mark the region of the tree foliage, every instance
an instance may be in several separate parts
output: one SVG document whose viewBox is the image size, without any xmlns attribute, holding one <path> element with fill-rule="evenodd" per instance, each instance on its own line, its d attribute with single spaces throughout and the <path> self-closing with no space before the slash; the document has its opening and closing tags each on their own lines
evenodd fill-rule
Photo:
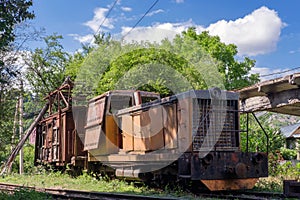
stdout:
<svg viewBox="0 0 300 200">
<path fill-rule="evenodd" d="M 32 5 L 32 0 L 1 0 L 0 3 L 0 112 L 1 116 L 0 121 L 0 150 L 3 154 L 1 153 L 0 157 L 3 158 L 4 154 L 8 153 L 9 147 L 5 145 L 11 144 L 10 143 L 13 127 L 13 121 L 17 99 L 19 95 L 18 89 L 16 89 L 18 82 L 15 78 L 19 75 L 16 63 L 17 58 L 16 54 L 16 50 L 13 45 L 17 36 L 15 32 L 16 25 L 17 25 L 26 20 L 34 18 L 34 13 L 29 10 Z"/>
<path fill-rule="evenodd" d="M 276 154 L 284 144 L 284 140 L 283 137 L 278 128 L 274 128 L 270 126 L 270 124 L 266 121 L 266 117 L 268 117 L 268 115 L 259 117 L 258 119 L 264 129 L 264 130 L 260 127 L 258 123 L 252 115 L 249 115 L 248 122 L 248 135 L 249 133 L 248 144 L 249 152 L 254 152 L 258 151 L 265 152 L 267 151 L 267 138 L 265 134 L 266 133 L 269 139 L 269 149 L 268 149 L 270 153 Z M 247 136 L 245 132 L 241 134 L 241 143 L 242 151 L 246 151 L 247 143 Z M 243 130 L 247 130 L 247 117 L 248 116 L 245 115 L 241 116 L 241 129 Z"/>
<path fill-rule="evenodd" d="M 210 36 L 208 32 L 205 31 L 199 34 L 196 33 L 195 28 L 190 28 L 182 33 L 185 38 L 186 36 L 194 38 L 201 47 L 205 49 L 212 57 L 221 62 L 219 66 L 219 72 L 223 74 L 225 79 L 225 86 L 228 90 L 240 88 L 251 85 L 259 81 L 259 77 L 258 74 L 249 74 L 249 72 L 255 64 L 255 60 L 245 57 L 243 62 L 236 61 L 235 57 L 238 53 L 236 45 L 232 44 L 227 45 L 221 42 L 219 36 Z"/>
<path fill-rule="evenodd" d="M 33 19 L 34 17 L 34 13 L 30 11 L 29 10 L 29 9 L 32 5 L 32 0 L 1 0 L 0 5 L 0 31 L 1 35 L 0 40 L 0 50 L 2 50 L 12 42 L 14 41 L 15 37 L 14 31 L 15 25 L 27 19 Z"/>
<path fill-rule="evenodd" d="M 0 111 L 1 115 L 0 122 L 0 152 L 6 152 L 7 154 L 6 148 L 6 144 L 7 145 L 11 143 L 11 139 L 13 127 L 13 116 L 14 116 L 17 99 L 17 97 L 19 93 L 20 92 L 15 89 L 10 89 L 12 90 L 8 90 L 4 93 L 0 103 Z M 0 155 L 0 160 L 3 155 L 1 153 Z"/>
<path fill-rule="evenodd" d="M 61 45 L 59 40 L 62 39 L 62 36 L 54 34 L 46 37 L 44 39 L 46 46 L 45 48 L 36 48 L 31 57 L 31 61 L 27 63 L 28 67 L 26 74 L 26 77 L 32 88 L 32 92 L 41 97 L 45 96 L 45 95 L 54 90 L 60 86 L 64 80 L 64 73 L 66 64 L 68 60 L 68 53 L 65 52 L 62 45 Z"/>
<path fill-rule="evenodd" d="M 98 46 L 85 54 L 76 54 L 66 68 L 66 74 L 70 76 L 76 81 L 77 89 L 77 94 L 83 91 L 86 95 L 91 97 L 109 90 L 118 89 L 138 89 L 158 92 L 165 96 L 190 89 L 206 89 L 217 86 L 223 89 L 232 89 L 246 86 L 254 83 L 259 80 L 257 75 L 250 75 L 249 72 L 256 62 L 246 57 L 243 62 L 235 60 L 237 49 L 233 44 L 227 45 L 221 42 L 218 36 L 210 36 L 207 31 L 197 34 L 194 28 L 190 28 L 170 41 L 166 39 L 159 43 L 140 42 L 140 43 L 123 43 L 111 39 L 110 35 L 106 37 L 103 35 L 95 37 Z"/>
<path fill-rule="evenodd" d="M 11 76 L 16 76 L 15 70 L 11 68 L 11 64 L 16 61 L 15 57 L 11 55 L 7 55 L 7 52 L 13 51 L 11 43 L 14 42 L 16 36 L 14 32 L 15 26 L 20 23 L 28 19 L 34 19 L 34 13 L 28 10 L 32 5 L 32 0 L 2 0 L 0 3 L 0 35 L 1 33 L 0 40 L 0 84 L 7 84 Z"/>
</svg>

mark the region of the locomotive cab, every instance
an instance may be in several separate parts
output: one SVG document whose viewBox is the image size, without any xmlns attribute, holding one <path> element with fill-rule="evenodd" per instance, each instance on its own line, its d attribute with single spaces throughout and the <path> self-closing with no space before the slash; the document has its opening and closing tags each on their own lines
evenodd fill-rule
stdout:
<svg viewBox="0 0 300 200">
<path fill-rule="evenodd" d="M 221 190 L 252 189 L 257 181 L 259 177 L 264 177 L 268 176 L 267 153 L 261 152 L 241 152 L 240 145 L 240 139 L 239 102 L 239 97 L 238 93 L 228 92 L 223 92 L 223 98 L 220 93 L 218 97 L 213 96 L 214 91 L 206 92 L 195 91 L 195 98 L 189 98 L 189 105 L 192 107 L 190 117 L 192 139 L 190 148 L 178 159 L 179 177 L 188 177 L 192 180 L 200 180 L 210 191 Z"/>
</svg>

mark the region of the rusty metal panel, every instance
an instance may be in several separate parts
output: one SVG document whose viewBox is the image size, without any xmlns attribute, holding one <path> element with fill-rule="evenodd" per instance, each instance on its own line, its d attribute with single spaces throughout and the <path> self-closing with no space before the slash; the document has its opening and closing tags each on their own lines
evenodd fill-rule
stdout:
<svg viewBox="0 0 300 200">
<path fill-rule="evenodd" d="M 101 125 L 97 125 L 99 126 L 88 127 L 90 128 L 86 129 L 85 136 L 84 150 L 98 149 L 101 132 Z"/>
<path fill-rule="evenodd" d="M 160 149 L 164 147 L 164 143 L 163 126 L 163 107 L 161 106 L 156 106 L 158 107 L 154 107 L 145 112 L 144 118 L 140 119 L 146 124 L 142 124 L 143 126 L 142 132 L 149 132 L 149 135 L 147 139 L 151 140 L 150 141 L 150 145 L 149 149 L 152 150 L 156 150 Z"/>
<path fill-rule="evenodd" d="M 210 152 L 203 158 L 199 158 L 199 155 L 196 153 L 192 154 L 191 159 L 191 176 L 192 180 L 207 180 L 230 179 L 255 178 L 264 177 L 268 177 L 268 159 L 266 153 L 258 153 L 230 152 L 218 151 L 216 152 Z"/>
<path fill-rule="evenodd" d="M 93 102 L 90 102 L 89 104 L 87 116 L 87 126 L 91 126 L 95 125 L 100 124 L 102 123 L 104 114 L 105 106 L 105 97 L 102 98 L 97 100 Z"/>
<path fill-rule="evenodd" d="M 141 128 L 141 118 L 142 112 L 138 115 L 134 115 L 133 118 L 133 122 L 134 140 L 134 150 L 137 151 L 145 151 L 150 150 L 149 140 L 145 140 L 145 139 L 147 136 L 145 135 L 141 135 L 143 134 Z"/>
<path fill-rule="evenodd" d="M 191 151 L 191 149 L 190 145 L 192 144 L 192 140 L 191 125 L 191 106 L 191 99 L 189 98 L 185 98 L 183 99 L 179 99 L 178 102 L 177 106 L 178 126 L 178 142 L 179 150 L 180 152 Z"/>
<path fill-rule="evenodd" d="M 84 128 L 86 124 L 87 114 L 87 108 L 84 106 L 73 106 L 72 109 L 73 119 L 74 117 L 75 128 L 78 136 L 81 141 L 81 143 L 84 143 L 85 134 L 85 130 Z"/>
<path fill-rule="evenodd" d="M 84 150 L 88 150 L 95 149 L 99 147 L 99 144 L 102 127 L 102 122 L 104 118 L 105 104 L 106 96 L 102 96 L 104 97 L 96 99 L 93 101 L 89 102 L 88 110 L 87 115 L 87 124 L 85 128 Z"/>
<path fill-rule="evenodd" d="M 202 183 L 211 191 L 231 190 L 252 189 L 253 188 L 258 180 L 258 178 L 245 178 L 243 179 L 234 179 L 216 180 L 201 180 Z"/>
<path fill-rule="evenodd" d="M 118 148 L 118 133 L 119 135 L 118 127 L 113 115 L 106 115 L 105 120 L 105 127 L 106 145 L 106 153 L 108 154 L 113 153 L 117 153 L 119 149 Z"/>
<path fill-rule="evenodd" d="M 128 115 L 122 115 L 120 118 L 121 123 L 122 139 L 122 149 L 125 151 L 132 151 L 134 149 L 133 146 L 133 117 L 131 115 L 127 114 Z"/>
<path fill-rule="evenodd" d="M 177 127 L 178 129 L 177 120 L 177 113 L 176 111 L 177 107 L 175 102 L 173 102 L 173 104 L 164 106 L 164 109 L 166 113 L 164 113 L 164 121 L 163 119 L 164 125 L 164 134 L 165 148 L 168 149 L 176 148 L 178 147 L 178 143 L 177 138 L 178 140 L 177 133 Z"/>
<path fill-rule="evenodd" d="M 145 151 L 156 150 L 164 147 L 163 126 L 163 121 L 162 108 L 161 106 L 157 106 L 152 108 L 151 109 L 139 112 L 133 116 L 134 141 L 134 150 L 139 151 Z"/>
</svg>

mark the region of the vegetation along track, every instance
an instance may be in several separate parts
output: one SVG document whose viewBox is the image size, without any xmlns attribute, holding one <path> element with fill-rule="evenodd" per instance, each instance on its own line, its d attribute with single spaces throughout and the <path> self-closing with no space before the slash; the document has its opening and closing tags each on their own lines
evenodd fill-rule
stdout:
<svg viewBox="0 0 300 200">
<path fill-rule="evenodd" d="M 13 192 L 22 189 L 30 190 L 34 190 L 38 192 L 41 192 L 46 193 L 50 195 L 55 199 L 95 199 L 116 200 L 114 199 L 123 200 L 138 200 L 142 199 L 147 200 L 171 199 L 175 199 L 177 198 L 156 197 L 138 195 L 126 194 L 115 193 L 95 192 L 86 191 L 74 190 L 63 189 L 51 188 L 45 188 L 27 187 L 19 185 L 14 184 L 0 183 L 0 191 L 9 192 Z"/>
<path fill-rule="evenodd" d="M 170 199 L 177 200 L 183 198 L 166 197 L 144 196 L 140 195 L 124 194 L 113 193 L 97 192 L 84 191 L 63 189 L 51 188 L 45 188 L 27 187 L 15 184 L 0 183 L 0 191 L 13 192 L 21 189 L 28 190 L 34 190 L 40 192 L 46 193 L 50 195 L 55 199 L 107 199 L 105 200 L 116 199 L 129 200 L 138 199 L 151 200 L 166 199 Z M 225 191 L 221 192 L 217 192 L 195 193 L 194 194 L 195 199 L 209 198 L 224 199 L 241 199 L 245 200 L 264 199 L 284 199 L 284 195 L 281 193 L 262 192 L 250 191 L 238 191 L 232 192 Z"/>
</svg>

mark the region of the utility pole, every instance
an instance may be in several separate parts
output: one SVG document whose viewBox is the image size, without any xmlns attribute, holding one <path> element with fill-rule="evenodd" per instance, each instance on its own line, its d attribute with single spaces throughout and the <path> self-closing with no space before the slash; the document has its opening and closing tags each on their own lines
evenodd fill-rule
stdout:
<svg viewBox="0 0 300 200">
<path fill-rule="evenodd" d="M 19 129 L 20 141 L 22 140 L 23 134 L 23 119 L 22 121 L 23 117 L 23 82 L 21 79 L 20 84 L 20 89 L 19 106 Z M 19 169 L 19 173 L 22 174 L 23 174 L 24 170 L 23 161 L 24 154 L 23 149 L 22 147 L 20 151 Z"/>
<path fill-rule="evenodd" d="M 17 129 L 18 118 L 19 106 L 19 99 L 18 97 L 16 104 L 15 111 L 14 120 L 13 127 L 13 131 L 11 141 L 11 150 L 12 152 L 15 146 L 15 144 Z M 12 169 L 11 170 L 12 166 L 10 166 L 8 170 L 9 175 L 10 174 Z"/>
</svg>

